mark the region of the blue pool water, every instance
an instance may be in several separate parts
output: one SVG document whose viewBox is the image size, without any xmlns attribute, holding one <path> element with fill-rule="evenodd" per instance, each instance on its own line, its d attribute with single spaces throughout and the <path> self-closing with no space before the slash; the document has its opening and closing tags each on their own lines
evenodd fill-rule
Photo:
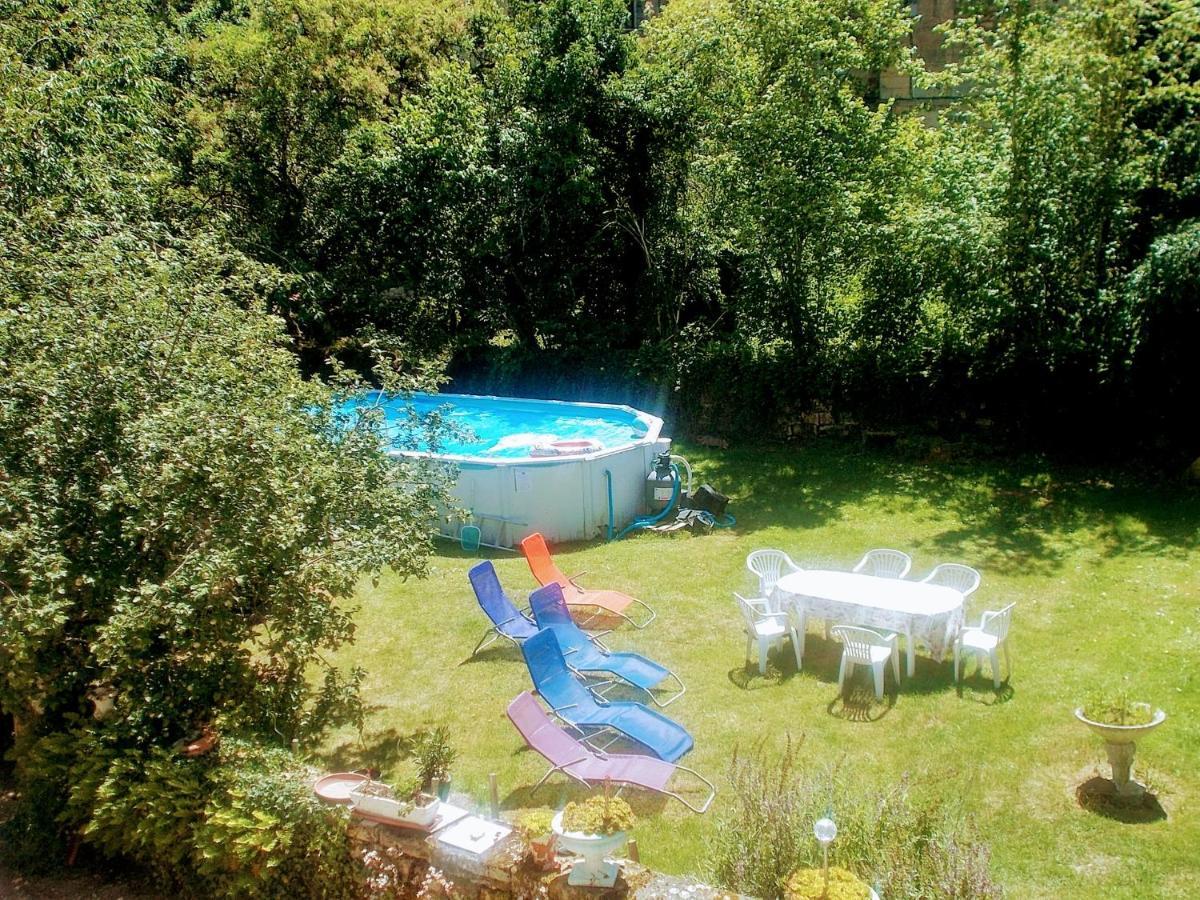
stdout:
<svg viewBox="0 0 1200 900">
<path fill-rule="evenodd" d="M 464 433 L 452 435 L 437 449 L 440 455 L 509 459 L 529 457 L 534 446 L 554 441 L 588 439 L 597 442 L 606 450 L 635 444 L 647 437 L 648 423 L 628 408 L 548 401 L 460 395 L 413 394 L 411 404 L 422 417 L 437 411 Z M 414 433 L 404 401 L 379 392 L 370 392 L 346 405 L 346 412 L 378 408 L 383 410 L 389 432 L 396 438 L 395 446 L 407 449 Z M 414 449 L 430 450 L 423 441 L 417 440 Z"/>
</svg>

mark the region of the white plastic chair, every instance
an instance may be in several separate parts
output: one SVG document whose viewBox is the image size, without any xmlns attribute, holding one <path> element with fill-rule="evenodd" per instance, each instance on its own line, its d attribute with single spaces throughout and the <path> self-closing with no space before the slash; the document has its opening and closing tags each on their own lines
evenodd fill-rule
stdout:
<svg viewBox="0 0 1200 900">
<path fill-rule="evenodd" d="M 801 663 L 802 648 L 794 627 L 786 613 L 770 611 L 767 598 L 748 599 L 735 592 L 733 593 L 743 617 L 747 637 L 746 656 L 749 660 L 755 641 L 758 647 L 759 674 L 766 674 L 768 652 L 771 646 L 780 644 L 785 636 L 791 639 L 796 657 L 798 668 Z"/>
<path fill-rule="evenodd" d="M 802 570 L 784 551 L 773 549 L 761 549 L 750 552 L 745 560 L 748 570 L 758 578 L 758 592 L 761 597 L 770 599 L 778 580 L 784 575 Z"/>
<path fill-rule="evenodd" d="M 889 657 L 892 662 L 893 675 L 898 687 L 900 681 L 899 658 L 897 635 L 854 626 L 840 625 L 832 627 L 833 638 L 842 641 L 843 647 L 837 687 L 842 690 L 846 676 L 852 673 L 856 665 L 868 665 L 872 668 L 876 698 L 882 701 L 884 686 L 884 669 Z"/>
<path fill-rule="evenodd" d="M 902 579 L 911 568 L 911 560 L 908 555 L 900 551 L 889 549 L 874 549 L 867 552 L 852 570 L 856 573 L 861 573 L 878 577 Z"/>
<path fill-rule="evenodd" d="M 971 567 L 959 564 L 949 563 L 938 565 L 921 581 L 951 588 L 961 593 L 965 599 L 977 590 L 981 582 L 981 574 Z"/>
<path fill-rule="evenodd" d="M 1006 666 L 1011 678 L 1011 663 L 1006 642 L 1015 603 L 1009 605 L 998 611 L 985 611 L 978 626 L 965 627 L 956 638 L 954 646 L 954 668 L 955 682 L 958 683 L 960 674 L 960 656 L 967 653 L 975 653 L 978 657 L 986 652 L 989 659 L 995 688 L 999 689 L 1001 685 L 1000 672 L 998 662 L 998 651 L 1003 646 Z"/>
</svg>

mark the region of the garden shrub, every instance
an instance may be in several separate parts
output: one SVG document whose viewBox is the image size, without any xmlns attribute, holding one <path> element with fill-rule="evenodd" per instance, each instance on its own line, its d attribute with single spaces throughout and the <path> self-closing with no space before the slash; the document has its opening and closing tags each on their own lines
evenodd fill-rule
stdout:
<svg viewBox="0 0 1200 900">
<path fill-rule="evenodd" d="M 830 863 L 854 872 L 888 897 L 955 898 L 961 900 L 1001 896 L 988 871 L 989 850 L 962 822 L 949 798 L 940 795 L 920 799 L 907 779 L 888 785 L 871 785 L 847 770 L 799 764 L 791 740 L 776 758 L 761 743 L 746 754 L 736 754 L 732 764 L 730 801 L 717 825 L 711 848 L 710 876 L 722 887 L 765 898 L 781 898 L 788 878 L 799 868 L 822 866 L 822 849 L 811 833 L 814 821 L 828 814 L 837 822 L 838 836 L 830 847 Z"/>
<path fill-rule="evenodd" d="M 323 805 L 310 790 L 314 773 L 289 751 L 235 738 L 224 738 L 219 751 L 193 760 L 172 749 L 119 747 L 108 734 L 90 729 L 44 736 L 28 751 L 17 815 L 4 826 L 4 860 L 26 871 L 51 868 L 65 858 L 66 836 L 74 834 L 105 856 L 136 862 L 165 889 L 200 897 L 350 898 L 359 895 L 364 871 L 351 855 L 345 809 Z"/>
</svg>

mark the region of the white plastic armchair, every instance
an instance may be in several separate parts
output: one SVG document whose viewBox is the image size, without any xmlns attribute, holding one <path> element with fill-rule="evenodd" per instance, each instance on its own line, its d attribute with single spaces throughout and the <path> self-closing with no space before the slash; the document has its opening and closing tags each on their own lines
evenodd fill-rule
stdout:
<svg viewBox="0 0 1200 900">
<path fill-rule="evenodd" d="M 1003 647 L 1006 667 L 1011 678 L 1011 662 L 1007 645 L 1007 639 L 1015 604 L 1009 604 L 1000 611 L 984 611 L 979 625 L 965 628 L 959 633 L 954 646 L 954 675 L 957 684 L 960 674 L 960 656 L 969 653 L 975 653 L 978 659 L 984 654 L 988 655 L 995 689 L 1000 689 L 1001 683 L 998 656 L 999 649 Z"/>
<path fill-rule="evenodd" d="M 770 598 L 777 582 L 782 576 L 802 569 L 784 551 L 773 549 L 759 549 L 747 555 L 746 563 L 748 570 L 758 578 L 758 592 L 761 597 Z"/>
<path fill-rule="evenodd" d="M 977 590 L 981 582 L 981 576 L 979 572 L 971 567 L 959 564 L 950 563 L 937 565 L 921 582 L 930 583 L 951 588 L 961 593 L 965 599 Z"/>
<path fill-rule="evenodd" d="M 867 552 L 851 571 L 878 577 L 902 579 L 911 568 L 911 560 L 909 556 L 901 551 L 889 549 L 874 549 Z"/>
<path fill-rule="evenodd" d="M 832 628 L 832 636 L 844 644 L 839 671 L 838 684 L 839 692 L 843 689 L 845 678 L 852 674 L 856 665 L 871 666 L 876 698 L 882 701 L 884 688 L 884 668 L 890 657 L 894 679 L 899 686 L 900 676 L 897 634 L 881 632 L 855 626 L 839 625 Z"/>
<path fill-rule="evenodd" d="M 786 613 L 771 611 L 766 598 L 747 599 L 734 591 L 734 596 L 743 617 L 747 640 L 745 657 L 750 658 L 754 644 L 758 645 L 759 674 L 766 674 L 768 650 L 774 645 L 781 644 L 783 638 L 788 637 L 792 643 L 798 666 L 800 666 L 802 649 L 794 626 Z"/>
</svg>

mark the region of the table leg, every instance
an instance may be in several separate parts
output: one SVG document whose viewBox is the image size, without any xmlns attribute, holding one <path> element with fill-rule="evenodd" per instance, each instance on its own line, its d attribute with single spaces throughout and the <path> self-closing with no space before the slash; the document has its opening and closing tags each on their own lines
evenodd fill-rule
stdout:
<svg viewBox="0 0 1200 900">
<path fill-rule="evenodd" d="M 914 643 L 910 628 L 905 633 L 907 656 L 907 676 L 912 677 L 915 672 L 915 650 Z"/>
</svg>

